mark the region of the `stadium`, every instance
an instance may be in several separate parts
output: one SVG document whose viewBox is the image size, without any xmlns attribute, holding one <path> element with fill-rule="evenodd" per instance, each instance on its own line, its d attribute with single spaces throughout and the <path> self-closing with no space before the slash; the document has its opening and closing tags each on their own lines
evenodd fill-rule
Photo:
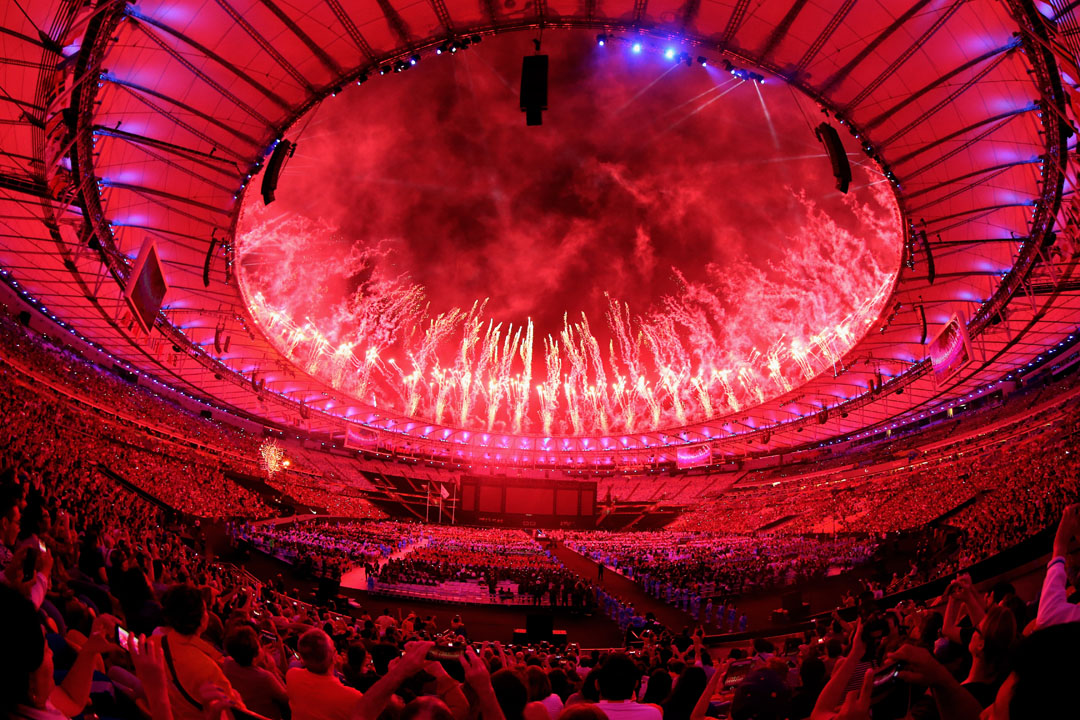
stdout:
<svg viewBox="0 0 1080 720">
<path fill-rule="evenodd" d="M 1077 574 L 1080 539 L 1080 216 L 1074 92 L 1080 91 L 1080 5 L 1066 0 L 685 0 L 421 0 L 6 0 L 0 4 L 0 499 L 0 712 L 5 718 L 203 720 L 726 718 L 1075 718 L 1080 639 Z"/>
</svg>

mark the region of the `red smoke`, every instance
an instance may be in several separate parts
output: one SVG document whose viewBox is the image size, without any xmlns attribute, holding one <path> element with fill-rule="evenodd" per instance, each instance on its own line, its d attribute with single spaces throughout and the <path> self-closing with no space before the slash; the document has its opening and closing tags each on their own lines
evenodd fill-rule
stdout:
<svg viewBox="0 0 1080 720">
<path fill-rule="evenodd" d="M 877 172 L 856 167 L 852 193 L 836 193 L 828 160 L 811 129 L 823 116 L 778 80 L 757 88 L 715 68 L 675 64 L 657 46 L 635 56 L 621 43 L 598 47 L 592 35 L 564 32 L 544 37 L 544 51 L 551 55 L 550 105 L 541 127 L 527 127 L 517 105 L 521 55 L 532 51 L 531 36 L 500 36 L 452 56 L 427 57 L 417 67 L 332 97 L 293 130 L 299 148 L 282 175 L 275 203 L 264 209 L 256 191 L 248 194 L 238 242 L 248 295 L 261 293 L 256 314 L 294 360 L 364 400 L 445 422 L 496 430 L 576 433 L 639 429 L 686 422 L 745 406 L 781 392 L 828 366 L 856 340 L 877 312 L 897 267 L 900 230 L 889 191 Z M 510 345 L 505 336 L 531 320 L 535 326 L 530 379 L 525 373 L 524 332 Z M 860 319 L 815 349 L 812 336 L 833 329 L 854 312 Z M 548 377 L 543 338 L 551 335 L 559 374 Z M 442 313 L 447 327 L 424 338 L 429 319 Z M 564 313 L 575 324 L 585 313 L 589 325 L 564 333 Z M 489 332 L 488 320 L 503 324 L 498 339 Z M 289 321 L 271 319 L 270 310 L 283 311 Z M 469 316 L 467 310 L 487 298 L 486 306 Z"/>
</svg>

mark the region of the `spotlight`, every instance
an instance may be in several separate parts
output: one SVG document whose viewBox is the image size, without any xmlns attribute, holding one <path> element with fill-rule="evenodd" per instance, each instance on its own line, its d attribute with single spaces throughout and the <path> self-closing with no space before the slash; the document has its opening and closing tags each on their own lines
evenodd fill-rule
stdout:
<svg viewBox="0 0 1080 720">
<path fill-rule="evenodd" d="M 392 71 L 390 66 L 381 66 L 379 69 L 379 73 L 381 76 L 387 74 Z"/>
<path fill-rule="evenodd" d="M 420 56 L 415 54 L 410 57 L 409 64 L 415 66 L 420 60 Z"/>
<path fill-rule="evenodd" d="M 361 85 L 367 81 L 368 77 L 366 73 L 361 73 L 356 80 L 357 85 Z"/>
<path fill-rule="evenodd" d="M 603 34 L 598 34 L 597 37 L 597 41 L 598 45 L 602 47 L 605 46 L 606 38 L 607 37 Z"/>
<path fill-rule="evenodd" d="M 633 53 L 640 53 L 642 49 L 642 45 L 640 42 L 636 42 L 632 45 L 631 49 Z"/>
<path fill-rule="evenodd" d="M 436 54 L 439 55 L 443 54 L 445 52 L 449 51 L 449 43 L 443 43 L 436 48 Z"/>
<path fill-rule="evenodd" d="M 458 44 L 455 42 L 450 44 L 449 51 L 452 53 L 456 53 L 458 49 Z"/>
<path fill-rule="evenodd" d="M 669 47 L 664 53 L 664 57 L 669 60 L 674 59 L 676 55 L 675 50 Z"/>
<path fill-rule="evenodd" d="M 707 61 L 705 57 L 703 56 L 699 56 L 697 58 L 697 62 L 703 67 L 707 66 Z"/>
</svg>

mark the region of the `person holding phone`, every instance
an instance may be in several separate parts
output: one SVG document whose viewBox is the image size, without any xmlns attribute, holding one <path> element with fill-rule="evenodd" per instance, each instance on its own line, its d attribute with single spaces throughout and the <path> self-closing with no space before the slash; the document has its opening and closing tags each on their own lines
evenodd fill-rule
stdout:
<svg viewBox="0 0 1080 720">
<path fill-rule="evenodd" d="M 52 558 L 41 541 L 36 541 L 32 544 L 23 544 L 13 554 L 11 559 L 5 567 L 2 579 L 3 583 L 17 590 L 31 601 L 36 609 L 40 608 L 48 591 L 53 562 Z"/>
<path fill-rule="evenodd" d="M 93 674 L 102 654 L 118 648 L 111 640 L 116 619 L 108 615 L 100 615 L 94 620 L 90 634 L 79 650 L 77 656 L 60 684 L 55 683 L 52 651 L 47 641 L 36 610 L 27 598 L 11 587 L 0 586 L 0 614 L 6 621 L 0 624 L 0 645 L 5 651 L 0 654 L 0 717 L 47 718 L 51 720 L 63 720 L 81 714 L 89 703 Z"/>
<path fill-rule="evenodd" d="M 35 538 L 33 542 L 25 542 L 15 547 L 22 528 L 21 509 L 23 502 L 23 491 L 17 484 L 10 483 L 0 485 L 0 564 L 4 564 L 0 581 L 19 592 L 30 600 L 36 609 L 40 607 L 48 590 L 52 566 L 52 558 L 41 541 Z"/>
</svg>

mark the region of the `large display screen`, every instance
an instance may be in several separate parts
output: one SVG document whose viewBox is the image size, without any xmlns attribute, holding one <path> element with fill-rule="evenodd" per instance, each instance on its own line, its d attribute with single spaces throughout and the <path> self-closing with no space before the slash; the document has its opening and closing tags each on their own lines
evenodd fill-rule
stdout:
<svg viewBox="0 0 1080 720">
<path fill-rule="evenodd" d="M 477 509 L 480 512 L 502 512 L 502 488 L 494 485 L 481 485 L 479 489 Z"/>
<path fill-rule="evenodd" d="M 554 489 L 550 487 L 507 487 L 506 492 L 506 501 L 504 512 L 511 514 L 552 514 L 554 503 Z"/>
<path fill-rule="evenodd" d="M 932 342 L 929 349 L 934 375 L 938 384 L 943 383 L 961 371 L 972 359 L 971 347 L 965 323 L 955 314 L 950 321 Z"/>
<path fill-rule="evenodd" d="M 559 479 L 494 476 L 465 476 L 461 478 L 460 495 L 460 520 L 488 523 L 532 522 L 540 525 L 561 526 L 571 523 L 574 527 L 579 521 L 592 522 L 596 504 L 596 482 Z"/>
<path fill-rule="evenodd" d="M 156 248 L 156 244 L 148 237 L 144 242 L 125 289 L 124 297 L 136 321 L 144 333 L 148 333 L 152 329 L 168 288 Z"/>
</svg>

